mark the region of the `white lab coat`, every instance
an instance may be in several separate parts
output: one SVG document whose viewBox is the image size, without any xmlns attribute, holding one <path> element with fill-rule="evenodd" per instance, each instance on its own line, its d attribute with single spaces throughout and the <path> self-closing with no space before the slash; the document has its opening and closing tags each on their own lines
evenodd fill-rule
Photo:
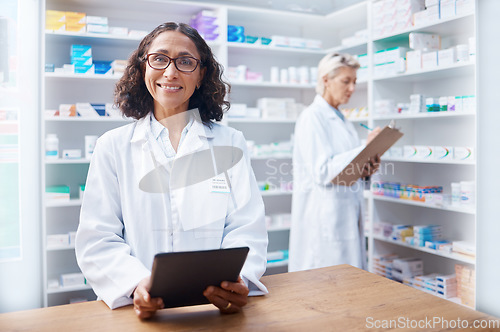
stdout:
<svg viewBox="0 0 500 332">
<path fill-rule="evenodd" d="M 165 154 L 151 132 L 150 117 L 146 117 L 136 122 L 110 131 L 98 138 L 90 166 L 81 210 L 80 223 L 76 238 L 76 254 L 78 263 L 83 273 L 97 295 L 112 309 L 132 303 L 131 295 L 140 280 L 150 275 L 154 254 L 161 252 L 175 252 L 247 246 L 251 249 L 240 274 L 250 290 L 250 295 L 267 294 L 267 289 L 259 280 L 265 271 L 268 239 L 264 218 L 264 207 L 246 151 L 246 143 L 241 131 L 214 123 L 211 129 L 195 120 L 178 150 L 174 160 L 186 155 L 215 146 L 233 146 L 243 150 L 243 158 L 228 171 L 233 194 L 212 192 L 210 179 L 182 188 L 173 189 L 163 193 L 152 193 L 141 190 L 138 183 L 157 166 L 168 164 Z M 238 205 L 235 210 L 235 200 Z"/>
<path fill-rule="evenodd" d="M 294 186 L 292 202 L 292 220 L 289 250 L 289 272 L 341 264 L 349 264 L 361 268 L 365 268 L 365 252 L 362 220 L 363 196 L 362 180 L 358 180 L 353 186 L 332 185 L 331 180 L 363 149 L 354 126 L 348 120 L 344 122 L 321 96 L 317 95 L 312 104 L 302 112 L 296 123 L 294 144 L 293 161 Z"/>
</svg>

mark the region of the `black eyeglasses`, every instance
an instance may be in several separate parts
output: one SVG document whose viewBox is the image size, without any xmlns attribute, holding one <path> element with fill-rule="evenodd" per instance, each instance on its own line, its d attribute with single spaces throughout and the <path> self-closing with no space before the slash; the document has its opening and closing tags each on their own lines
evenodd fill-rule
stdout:
<svg viewBox="0 0 500 332">
<path fill-rule="evenodd" d="M 164 70 L 169 66 L 171 62 L 174 62 L 175 67 L 182 72 L 191 72 L 195 71 L 198 66 L 201 62 L 200 60 L 193 57 L 187 56 L 183 56 L 175 58 L 171 58 L 165 54 L 159 53 L 148 53 L 147 56 L 147 61 L 149 66 L 153 69 L 160 70 Z"/>
</svg>

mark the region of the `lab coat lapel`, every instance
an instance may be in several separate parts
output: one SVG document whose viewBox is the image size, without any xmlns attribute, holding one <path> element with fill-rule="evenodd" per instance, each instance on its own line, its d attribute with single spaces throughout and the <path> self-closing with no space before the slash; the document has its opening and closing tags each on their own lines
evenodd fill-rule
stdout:
<svg viewBox="0 0 500 332">
<path fill-rule="evenodd" d="M 204 150 L 209 148 L 208 139 L 213 138 L 213 134 L 210 128 L 207 127 L 196 119 L 194 119 L 192 125 L 182 143 L 179 147 L 176 155 L 176 159 L 200 150 Z"/>
<path fill-rule="evenodd" d="M 168 161 L 158 142 L 154 138 L 151 131 L 150 120 L 150 115 L 138 120 L 131 141 L 131 146 L 134 166 L 136 177 L 137 184 L 141 190 L 148 192 L 159 193 L 168 191 L 168 171 L 169 173 Z"/>
</svg>

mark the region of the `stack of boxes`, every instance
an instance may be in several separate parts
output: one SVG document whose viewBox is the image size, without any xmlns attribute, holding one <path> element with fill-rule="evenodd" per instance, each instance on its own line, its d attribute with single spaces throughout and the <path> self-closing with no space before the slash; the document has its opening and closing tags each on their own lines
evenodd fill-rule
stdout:
<svg viewBox="0 0 500 332">
<path fill-rule="evenodd" d="M 456 264 L 455 269 L 457 285 L 457 296 L 461 299 L 461 303 L 470 307 L 475 308 L 475 270 L 464 265 Z"/>
<path fill-rule="evenodd" d="M 86 32 L 86 15 L 85 13 L 73 12 L 65 12 L 65 20 L 66 28 L 65 26 L 66 31 L 81 33 Z"/>
<path fill-rule="evenodd" d="M 200 35 L 207 41 L 212 41 L 216 40 L 219 36 L 219 26 L 217 22 L 217 16 L 215 12 L 208 10 L 203 10 L 191 18 L 190 25 L 197 30 Z"/>
<path fill-rule="evenodd" d="M 397 281 L 402 282 L 404 278 L 419 276 L 423 274 L 423 261 L 419 258 L 398 258 L 393 260 L 392 267 L 392 279 Z"/>
<path fill-rule="evenodd" d="M 244 43 L 245 41 L 245 31 L 243 26 L 229 25 L 228 24 L 227 31 L 227 35 L 228 33 L 227 40 L 229 42 L 239 42 Z"/>
<path fill-rule="evenodd" d="M 377 38 L 382 36 L 394 34 L 398 32 L 412 27 L 413 23 L 413 14 L 425 9 L 425 5 L 424 0 L 381 0 L 373 4 L 373 13 L 372 11 L 373 22 L 372 29 L 373 33 L 373 37 Z"/>
<path fill-rule="evenodd" d="M 373 260 L 373 272 L 378 275 L 391 279 L 392 279 L 393 260 L 399 257 L 395 254 L 387 254 L 385 255 L 375 256 Z"/>
<path fill-rule="evenodd" d="M 71 63 L 74 67 L 74 73 L 80 73 L 95 74 L 95 68 L 93 65 L 92 54 L 92 50 L 91 46 L 87 45 L 71 45 L 71 51 L 70 53 Z"/>
<path fill-rule="evenodd" d="M 394 47 L 392 48 L 386 49 L 378 51 L 374 54 L 374 65 L 375 65 L 373 73 L 375 77 L 383 77 L 392 75 L 404 72 L 406 68 L 405 61 L 405 56 L 408 50 L 407 48 L 403 47 Z"/>
<path fill-rule="evenodd" d="M 413 18 L 414 26 L 433 24 L 440 20 L 444 20 L 459 16 L 466 15 L 474 11 L 475 4 L 475 0 L 425 0 L 425 10 L 414 13 Z"/>
<path fill-rule="evenodd" d="M 441 275 L 436 277 L 436 295 L 447 299 L 450 298 L 457 297 L 457 279 L 455 274 L 451 275 Z"/>
<path fill-rule="evenodd" d="M 87 29 L 86 31 L 90 33 L 98 33 L 109 34 L 108 17 L 91 16 L 87 16 L 86 19 Z"/>
</svg>

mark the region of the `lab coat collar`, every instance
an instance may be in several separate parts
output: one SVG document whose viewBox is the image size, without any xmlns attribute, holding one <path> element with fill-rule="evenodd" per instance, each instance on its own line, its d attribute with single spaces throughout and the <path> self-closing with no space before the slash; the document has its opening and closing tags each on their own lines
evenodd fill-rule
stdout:
<svg viewBox="0 0 500 332">
<path fill-rule="evenodd" d="M 333 119 L 337 119 L 340 121 L 345 122 L 335 113 L 335 108 L 328 103 L 323 97 L 318 94 L 317 94 L 314 99 L 313 103 L 317 105 L 319 110 L 324 113 L 324 115 L 328 118 Z"/>
<path fill-rule="evenodd" d="M 133 143 L 140 141 L 147 141 L 148 132 L 151 132 L 150 125 L 150 117 L 153 114 L 149 114 L 149 115 L 142 118 L 138 120 L 136 124 L 136 128 L 130 142 Z M 188 133 L 192 131 L 192 133 L 197 135 L 197 136 L 209 138 L 213 138 L 214 136 L 213 130 L 195 118 L 191 127 Z M 191 112 L 198 112 L 197 108 L 192 110 L 188 110 Z"/>
</svg>

